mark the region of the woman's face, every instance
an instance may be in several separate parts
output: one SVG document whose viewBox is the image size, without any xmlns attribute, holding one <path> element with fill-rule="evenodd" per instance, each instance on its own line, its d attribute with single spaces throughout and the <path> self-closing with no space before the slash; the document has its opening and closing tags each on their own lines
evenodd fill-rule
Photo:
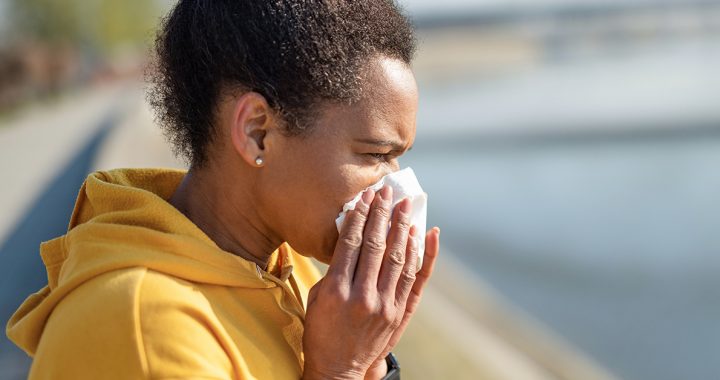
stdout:
<svg viewBox="0 0 720 380">
<path fill-rule="evenodd" d="M 344 205 L 358 193 L 388 173 L 399 170 L 398 157 L 411 147 L 415 138 L 418 97 L 416 84 L 410 68 L 402 61 L 381 57 L 364 76 L 366 92 L 362 100 L 352 105 L 331 104 L 323 106 L 311 131 L 303 137 L 276 137 L 273 150 L 268 151 L 266 171 L 262 175 L 259 195 L 264 213 L 276 232 L 300 253 L 328 263 L 332 255 L 338 235 L 335 220 Z"/>
</svg>

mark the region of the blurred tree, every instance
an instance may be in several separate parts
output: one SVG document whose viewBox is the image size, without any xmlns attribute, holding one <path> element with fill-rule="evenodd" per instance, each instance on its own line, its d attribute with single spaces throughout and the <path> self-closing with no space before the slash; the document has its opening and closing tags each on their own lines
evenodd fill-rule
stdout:
<svg viewBox="0 0 720 380">
<path fill-rule="evenodd" d="M 80 16 L 79 9 L 84 1 L 78 0 L 10 0 L 8 11 L 14 39 L 28 39 L 46 41 L 52 43 L 77 40 L 81 37 Z"/>
<path fill-rule="evenodd" d="M 159 19 L 164 9 L 156 1 L 140 0 L 125 0 L 123 1 L 102 1 L 101 6 L 99 8 L 98 37 L 101 46 L 113 47 L 146 42 L 153 37 L 154 32 L 159 22 Z"/>
<path fill-rule="evenodd" d="M 9 0 L 8 17 L 15 39 L 38 41 L 52 45 L 63 45 L 67 44 L 97 51 L 107 52 L 119 46 L 140 45 L 146 42 L 157 26 L 160 17 L 167 5 L 167 1 L 129 0 Z"/>
<path fill-rule="evenodd" d="M 123 71 L 124 58 L 131 57 L 130 67 L 137 64 L 144 54 L 162 15 L 173 2 L 169 0 L 0 0 L 0 30 L 0 102 L 0 113 L 33 98 L 41 98 L 58 93 L 69 86 L 80 85 L 103 76 Z"/>
</svg>

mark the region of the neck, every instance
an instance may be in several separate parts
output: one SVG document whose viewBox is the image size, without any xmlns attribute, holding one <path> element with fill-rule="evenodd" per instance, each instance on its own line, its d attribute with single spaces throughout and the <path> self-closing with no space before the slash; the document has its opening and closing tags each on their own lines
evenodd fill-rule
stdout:
<svg viewBox="0 0 720 380">
<path fill-rule="evenodd" d="M 222 249 L 257 264 L 263 269 L 267 268 L 270 256 L 283 241 L 262 223 L 262 219 L 258 217 L 257 209 L 253 207 L 256 203 L 247 186 L 243 186 L 237 181 L 228 181 L 226 175 L 212 174 L 212 168 L 197 170 L 191 168 L 171 198 L 169 202 L 193 222 Z"/>
</svg>

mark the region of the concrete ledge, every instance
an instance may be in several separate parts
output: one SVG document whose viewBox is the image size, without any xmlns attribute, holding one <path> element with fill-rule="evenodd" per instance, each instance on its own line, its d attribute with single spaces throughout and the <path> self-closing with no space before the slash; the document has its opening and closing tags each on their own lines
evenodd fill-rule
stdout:
<svg viewBox="0 0 720 380">
<path fill-rule="evenodd" d="M 472 273 L 459 264 L 453 253 L 442 248 L 435 271 L 425 292 L 422 303 L 403 340 L 399 343 L 398 352 L 405 365 L 403 369 L 411 379 L 435 378 L 474 379 L 518 379 L 522 380 L 555 379 L 611 380 L 616 378 L 527 314 L 512 306 L 476 275 Z"/>
</svg>

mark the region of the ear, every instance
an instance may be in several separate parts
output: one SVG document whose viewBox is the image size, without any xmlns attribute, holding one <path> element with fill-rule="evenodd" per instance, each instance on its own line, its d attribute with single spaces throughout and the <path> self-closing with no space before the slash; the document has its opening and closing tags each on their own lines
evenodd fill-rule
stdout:
<svg viewBox="0 0 720 380">
<path fill-rule="evenodd" d="M 265 138 L 273 122 L 273 111 L 263 96 L 255 92 L 247 92 L 236 99 L 233 108 L 233 119 L 230 128 L 231 140 L 235 150 L 250 166 L 259 167 L 264 165 L 265 155 Z"/>
</svg>

